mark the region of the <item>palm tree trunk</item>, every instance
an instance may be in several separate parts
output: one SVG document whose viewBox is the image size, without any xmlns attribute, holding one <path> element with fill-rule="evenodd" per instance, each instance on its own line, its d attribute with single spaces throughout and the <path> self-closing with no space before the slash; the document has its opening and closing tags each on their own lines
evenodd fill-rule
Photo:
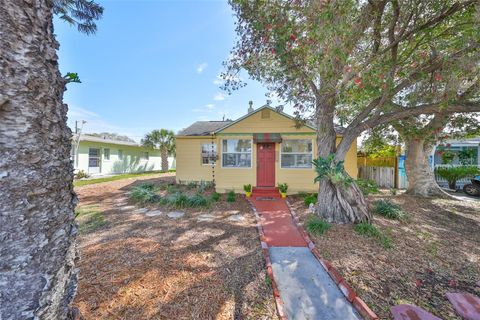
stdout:
<svg viewBox="0 0 480 320">
<path fill-rule="evenodd" d="M 71 131 L 66 125 L 67 107 L 62 102 L 65 83 L 59 72 L 56 51 L 58 44 L 54 37 L 52 17 L 52 2 L 39 0 L 23 1 L 0 0 L 0 73 L 2 77 L 0 88 L 0 297 L 0 319 L 66 319 L 69 305 L 75 295 L 77 280 L 75 236 L 77 231 L 74 221 L 74 210 L 76 199 L 72 186 L 73 170 L 70 159 Z"/>
<path fill-rule="evenodd" d="M 164 148 L 162 148 L 161 151 L 161 170 L 164 172 L 168 172 L 168 151 Z"/>
</svg>

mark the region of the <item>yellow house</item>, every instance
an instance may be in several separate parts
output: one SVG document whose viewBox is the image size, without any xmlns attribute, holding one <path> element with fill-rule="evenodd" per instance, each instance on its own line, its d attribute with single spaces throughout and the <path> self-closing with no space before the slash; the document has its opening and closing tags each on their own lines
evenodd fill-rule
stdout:
<svg viewBox="0 0 480 320">
<path fill-rule="evenodd" d="M 316 157 L 317 151 L 315 129 L 308 125 L 298 126 L 294 118 L 280 110 L 268 106 L 264 106 L 255 110 L 250 109 L 248 114 L 234 121 L 199 121 L 179 132 L 176 138 L 176 178 L 178 183 L 206 181 L 214 181 L 217 192 L 223 193 L 232 190 L 242 193 L 244 184 L 250 184 L 254 187 L 275 187 L 279 183 L 287 183 L 289 187 L 288 193 L 296 193 L 301 191 L 310 192 L 318 191 L 318 185 L 313 182 L 316 175 L 311 161 Z M 356 142 L 348 152 L 345 163 L 345 168 L 351 177 L 357 178 L 357 157 Z M 337 128 L 337 141 L 341 136 L 341 128 Z"/>
</svg>

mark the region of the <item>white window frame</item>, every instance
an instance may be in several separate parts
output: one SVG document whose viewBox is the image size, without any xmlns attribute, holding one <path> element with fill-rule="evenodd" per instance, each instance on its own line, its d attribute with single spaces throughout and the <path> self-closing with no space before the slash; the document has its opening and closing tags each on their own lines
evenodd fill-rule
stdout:
<svg viewBox="0 0 480 320">
<path fill-rule="evenodd" d="M 295 139 L 283 139 L 281 144 L 280 145 L 280 169 L 287 170 L 291 169 L 294 170 L 310 170 L 314 167 L 312 163 L 310 163 L 310 167 L 283 167 L 283 154 L 291 154 L 306 155 L 310 155 L 312 156 L 312 160 L 313 162 L 314 150 L 314 143 L 313 139 L 299 139 L 295 138 Z M 310 152 L 283 152 L 283 143 L 285 140 L 289 141 L 294 140 L 300 140 L 311 141 L 312 145 L 312 151 Z"/>
<path fill-rule="evenodd" d="M 253 139 L 251 138 L 230 138 L 225 139 L 221 139 L 221 148 L 222 149 L 221 156 L 221 168 L 230 169 L 249 169 L 253 168 Z M 224 154 L 247 154 L 250 153 L 251 160 L 250 162 L 250 166 L 248 167 L 238 167 L 224 166 L 223 164 L 223 160 Z M 225 152 L 224 147 L 224 143 L 222 142 L 228 140 L 249 140 L 250 142 L 250 152 Z"/>
<path fill-rule="evenodd" d="M 210 155 L 211 152 L 212 143 L 202 143 L 200 145 L 200 156 L 201 165 L 204 166 L 215 166 L 217 162 L 218 158 L 218 147 L 216 143 L 213 143 L 214 147 L 215 145 L 214 155 L 215 159 L 212 163 L 210 160 L 211 157 L 209 154 L 208 158 L 209 158 L 209 162 L 207 163 L 203 163 L 203 146 L 207 144 L 210 151 L 209 152 Z"/>
<path fill-rule="evenodd" d="M 111 157 L 111 149 L 109 148 L 103 148 L 103 160 L 106 161 L 110 161 Z M 108 157 L 107 158 L 106 153 L 108 153 Z"/>
</svg>

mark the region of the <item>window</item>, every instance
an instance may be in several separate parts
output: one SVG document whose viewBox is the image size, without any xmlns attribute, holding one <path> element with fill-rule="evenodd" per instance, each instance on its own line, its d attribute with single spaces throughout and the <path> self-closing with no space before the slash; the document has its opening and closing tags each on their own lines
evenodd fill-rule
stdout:
<svg viewBox="0 0 480 320">
<path fill-rule="evenodd" d="M 303 139 L 299 140 L 283 140 L 281 147 L 281 168 L 312 168 L 313 151 L 312 140 Z"/>
<path fill-rule="evenodd" d="M 118 150 L 118 158 L 119 160 L 123 160 L 123 150 Z"/>
<path fill-rule="evenodd" d="M 216 162 L 217 154 L 217 145 L 214 143 L 207 143 L 201 145 L 201 157 L 202 165 L 214 164 Z"/>
<path fill-rule="evenodd" d="M 252 143 L 251 139 L 227 139 L 222 141 L 223 142 L 222 149 L 222 166 L 236 168 L 251 167 L 252 163 Z"/>
<path fill-rule="evenodd" d="M 110 160 L 110 149 L 108 148 L 104 148 L 104 160 Z"/>
<path fill-rule="evenodd" d="M 143 152 L 141 158 L 143 160 L 149 160 L 149 152 Z"/>
</svg>

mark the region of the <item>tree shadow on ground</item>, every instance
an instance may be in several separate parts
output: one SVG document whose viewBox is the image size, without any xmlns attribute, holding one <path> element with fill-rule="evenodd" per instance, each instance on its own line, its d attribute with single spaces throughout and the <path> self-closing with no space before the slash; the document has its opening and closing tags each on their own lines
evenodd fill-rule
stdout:
<svg viewBox="0 0 480 320">
<path fill-rule="evenodd" d="M 222 211 L 214 211 L 215 220 L 201 222 L 197 219 L 201 211 L 189 210 L 183 219 L 173 220 L 164 216 L 152 217 L 122 211 L 112 208 L 104 212 L 109 223 L 107 227 L 82 237 L 80 241 L 81 256 L 79 290 L 75 302 L 87 319 L 127 318 L 136 319 L 270 319 L 276 316 L 271 291 L 265 280 L 266 272 L 252 213 L 244 210 L 249 206 L 242 203 L 241 210 L 248 219 L 244 222 L 226 221 L 227 214 Z M 110 206 L 110 196 L 118 197 L 137 183 L 158 182 L 158 179 L 148 179 L 124 185 L 118 192 L 109 192 L 100 198 L 106 207 Z M 85 197 L 81 201 L 99 201 L 91 196 Z"/>
</svg>

